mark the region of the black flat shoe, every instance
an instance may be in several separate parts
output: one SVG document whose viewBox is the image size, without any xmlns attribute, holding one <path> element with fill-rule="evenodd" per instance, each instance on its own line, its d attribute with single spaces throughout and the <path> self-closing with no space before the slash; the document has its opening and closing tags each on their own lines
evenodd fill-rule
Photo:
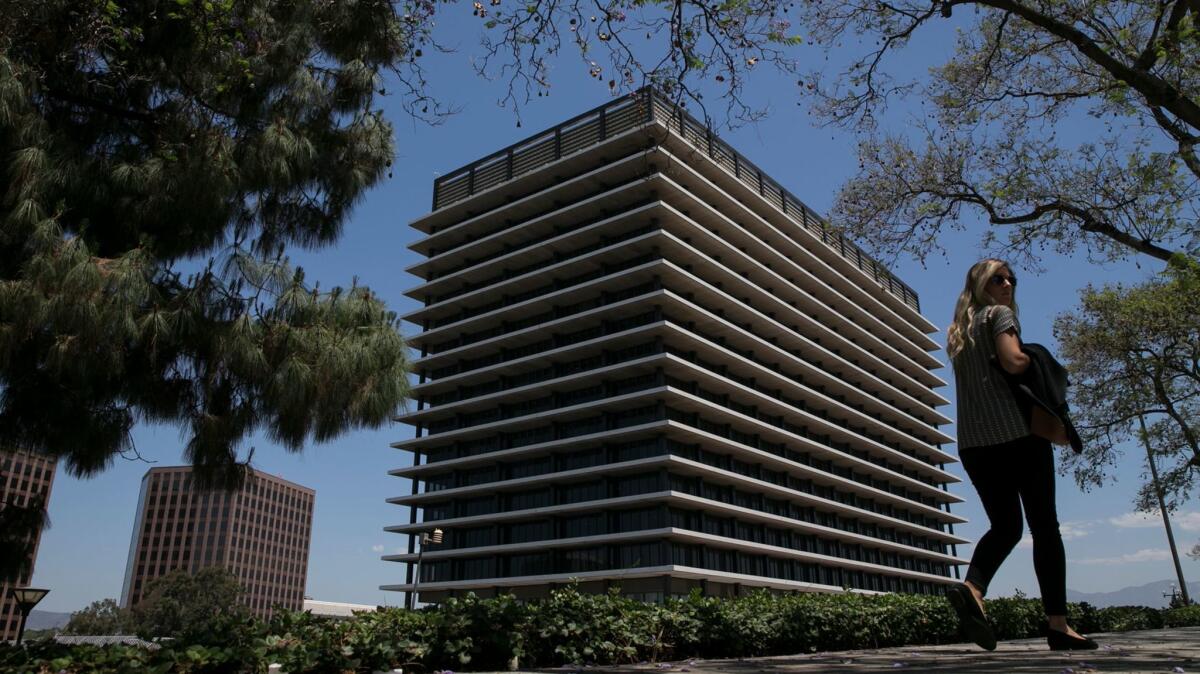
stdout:
<svg viewBox="0 0 1200 674">
<path fill-rule="evenodd" d="M 1098 648 L 1098 643 L 1091 639 L 1086 637 L 1078 638 L 1054 629 L 1048 629 L 1047 634 L 1047 642 L 1050 650 L 1055 651 L 1082 650 L 1094 650 Z"/>
<path fill-rule="evenodd" d="M 958 615 L 960 628 L 966 637 L 980 647 L 991 652 L 996 648 L 996 640 L 994 634 L 974 596 L 967 586 L 960 584 L 950 587 L 946 592 L 946 597 Z"/>
</svg>

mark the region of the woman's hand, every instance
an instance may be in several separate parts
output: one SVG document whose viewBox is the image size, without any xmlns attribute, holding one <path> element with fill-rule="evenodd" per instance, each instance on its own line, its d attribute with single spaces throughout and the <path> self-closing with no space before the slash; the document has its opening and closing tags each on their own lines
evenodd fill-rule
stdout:
<svg viewBox="0 0 1200 674">
<path fill-rule="evenodd" d="M 1029 367 L 1031 358 L 1021 351 L 1020 340 L 1015 329 L 1011 328 L 996 335 L 995 342 L 997 357 L 1002 368 L 1007 372 L 1014 375 L 1021 374 Z"/>
</svg>

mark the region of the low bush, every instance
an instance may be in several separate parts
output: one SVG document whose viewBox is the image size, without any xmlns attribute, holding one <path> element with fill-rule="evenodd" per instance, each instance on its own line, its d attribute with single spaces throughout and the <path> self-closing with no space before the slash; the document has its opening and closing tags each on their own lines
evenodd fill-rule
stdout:
<svg viewBox="0 0 1200 674">
<path fill-rule="evenodd" d="M 1192 605 L 1188 606 L 1169 609 L 1162 611 L 1163 627 L 1171 628 L 1200 625 L 1200 605 Z"/>
<path fill-rule="evenodd" d="M 1164 627 L 1163 611 L 1147 607 L 1127 606 L 1118 606 L 1098 609 L 1096 613 L 1097 631 L 1108 632 L 1117 632 L 1152 629 L 1158 629 Z"/>
<path fill-rule="evenodd" d="M 1015 596 L 986 600 L 986 611 L 992 623 L 997 640 L 1005 640 L 1031 637 L 1041 634 L 1045 620 L 1041 600 L 1028 598 L 1018 591 Z"/>
<path fill-rule="evenodd" d="M 166 642 L 154 651 L 130 646 L 62 645 L 45 640 L 20 648 L 0 643 L 0 672 L 117 674 L 132 671 L 189 674 L 263 672 L 273 662 L 290 674 L 369 672 L 403 669 L 407 672 L 486 670 L 567 665 L 607 665 L 697 657 L 727 658 L 880 647 L 952 643 L 960 640 L 953 611 L 943 597 L 906 595 L 814 594 L 774 595 L 762 591 L 736 598 L 712 598 L 695 594 L 654 606 L 616 594 L 588 595 L 570 587 L 554 591 L 546 601 L 520 602 L 509 596 L 483 600 L 470 595 L 417 611 L 389 608 L 337 622 L 303 613 L 282 613 L 268 623 L 250 620 L 229 624 L 223 644 Z M 1070 604 L 1070 619 L 1081 632 L 1091 633 L 1167 627 L 1200 626 L 1200 606 L 1162 610 L 1140 607 L 1095 608 L 1087 604 Z M 1021 596 L 987 600 L 987 610 L 1000 639 L 1036 637 L 1045 629 L 1041 601 Z"/>
</svg>

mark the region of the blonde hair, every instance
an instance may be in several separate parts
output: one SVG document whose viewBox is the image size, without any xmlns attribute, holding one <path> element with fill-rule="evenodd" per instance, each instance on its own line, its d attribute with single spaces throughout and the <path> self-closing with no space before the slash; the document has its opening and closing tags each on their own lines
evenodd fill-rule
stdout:
<svg viewBox="0 0 1200 674">
<path fill-rule="evenodd" d="M 974 321 L 980 310 L 995 303 L 993 299 L 986 291 L 986 287 L 991 278 L 1002 268 L 1011 268 L 1005 261 L 993 258 L 988 258 L 975 263 L 968 271 L 963 289 L 958 298 L 955 306 L 953 320 L 948 330 L 946 351 L 952 360 L 969 344 L 973 344 L 971 333 Z M 1015 287 L 1011 308 L 1016 315 L 1017 309 Z"/>
</svg>

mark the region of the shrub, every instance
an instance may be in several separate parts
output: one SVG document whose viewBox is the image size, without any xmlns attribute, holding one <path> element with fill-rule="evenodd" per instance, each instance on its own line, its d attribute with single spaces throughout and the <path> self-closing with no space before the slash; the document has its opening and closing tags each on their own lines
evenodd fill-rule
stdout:
<svg viewBox="0 0 1200 674">
<path fill-rule="evenodd" d="M 986 601 L 986 611 L 992 623 L 996 638 L 1002 640 L 1034 637 L 1042 633 L 1045 616 L 1041 600 L 1028 598 L 1019 591 L 1012 597 L 997 598 Z"/>
<path fill-rule="evenodd" d="M 1098 612 L 1097 608 L 1086 602 L 1068 603 L 1068 621 L 1073 628 L 1080 633 L 1085 634 L 1104 631 L 1100 626 L 1098 619 Z"/>
<path fill-rule="evenodd" d="M 504 670 L 511 666 L 610 665 L 692 657 L 730 658 L 836 650 L 960 642 L 955 614 L 942 596 L 821 594 L 778 595 L 763 591 L 728 599 L 691 595 L 658 605 L 642 603 L 616 593 L 589 595 L 567 586 L 541 601 L 522 603 L 509 596 L 483 600 L 470 595 L 417 611 L 392 608 L 337 621 L 301 613 L 280 613 L 268 623 L 231 617 L 221 628 L 225 641 L 199 643 L 171 642 L 154 651 L 128 646 L 67 646 L 44 640 L 18 648 L 0 643 L 0 671 L 115 674 L 133 671 L 188 674 L 260 672 L 273 662 L 290 674 L 312 674 L 386 671 L 427 672 L 439 670 Z M 1068 617 L 1082 633 L 1200 625 L 1200 605 L 1159 611 L 1144 607 L 1096 608 L 1086 604 L 1070 604 Z M 1036 637 L 1045 625 L 1041 601 L 1020 596 L 987 600 L 987 610 L 1001 639 Z"/>
<path fill-rule="evenodd" d="M 530 651 L 531 661 L 539 665 L 556 664 L 623 664 L 655 657 L 662 652 L 662 608 L 621 596 L 616 588 L 610 593 L 593 595 L 581 593 L 573 586 L 552 593 L 549 599 L 530 605 L 530 635 L 534 645 Z"/>
<path fill-rule="evenodd" d="M 1096 613 L 1097 632 L 1118 632 L 1151 629 L 1157 629 L 1163 627 L 1163 620 L 1162 611 L 1148 607 L 1130 606 L 1100 608 Z"/>
<path fill-rule="evenodd" d="M 1200 605 L 1192 605 L 1181 607 L 1173 608 L 1163 611 L 1163 626 L 1170 628 L 1196 626 L 1200 626 Z"/>
<path fill-rule="evenodd" d="M 419 630 L 414 634 L 425 636 L 431 647 L 425 658 L 425 662 L 438 668 L 454 669 L 466 666 L 475 669 L 505 669 L 510 660 L 524 657 L 532 606 L 519 603 L 510 595 L 485 600 L 469 594 L 464 598 L 452 598 L 437 608 L 428 608 L 420 612 L 426 623 L 424 631 Z"/>
</svg>

